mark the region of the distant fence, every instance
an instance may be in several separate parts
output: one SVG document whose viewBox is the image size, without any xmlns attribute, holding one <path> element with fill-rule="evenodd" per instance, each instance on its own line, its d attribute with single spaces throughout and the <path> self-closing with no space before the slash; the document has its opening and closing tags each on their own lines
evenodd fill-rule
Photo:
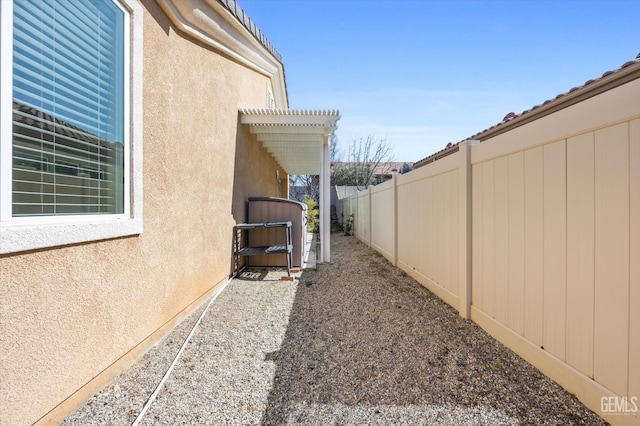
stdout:
<svg viewBox="0 0 640 426">
<path fill-rule="evenodd" d="M 640 232 L 640 78 L 478 143 L 471 141 L 460 143 L 459 151 L 341 201 L 338 209 L 346 218 L 353 214 L 356 236 L 447 302 L 567 389 L 598 414 L 613 424 L 640 424 Z M 626 412 L 611 412 L 603 403 L 625 399 L 629 402 Z"/>
</svg>

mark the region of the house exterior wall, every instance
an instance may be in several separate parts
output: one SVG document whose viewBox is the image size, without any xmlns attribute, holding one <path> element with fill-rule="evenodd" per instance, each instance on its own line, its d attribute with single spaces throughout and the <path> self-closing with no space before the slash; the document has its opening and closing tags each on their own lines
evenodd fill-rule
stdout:
<svg viewBox="0 0 640 426">
<path fill-rule="evenodd" d="M 587 406 L 612 424 L 639 424 L 637 405 L 640 389 L 640 201 L 640 77 L 479 143 L 464 142 L 457 152 L 398 177 L 395 189 L 397 223 L 375 219 L 389 216 L 386 191 L 368 191 L 366 203 L 371 215 L 355 214 L 357 237 L 383 253 L 393 247 L 387 240 L 390 232 L 395 240 L 398 266 L 501 341 L 579 398 Z M 621 403 L 627 398 L 627 412 L 613 411 L 610 401 Z M 360 209 L 360 195 L 348 199 Z M 470 179 L 463 177 L 470 170 Z"/>
<path fill-rule="evenodd" d="M 269 78 L 229 58 L 177 31 L 160 7 L 152 0 L 143 0 L 144 50 L 143 129 L 143 233 L 135 236 L 6 255 L 0 258 L 2 285 L 2 347 L 0 424 L 15 425 L 56 422 L 91 394 L 105 385 L 116 373 L 136 360 L 178 321 L 189 313 L 228 278 L 231 266 L 232 226 L 246 219 L 246 200 L 248 196 L 277 196 L 276 169 L 286 186 L 287 175 L 247 130 L 238 124 L 238 109 L 243 107 L 266 108 Z"/>
</svg>

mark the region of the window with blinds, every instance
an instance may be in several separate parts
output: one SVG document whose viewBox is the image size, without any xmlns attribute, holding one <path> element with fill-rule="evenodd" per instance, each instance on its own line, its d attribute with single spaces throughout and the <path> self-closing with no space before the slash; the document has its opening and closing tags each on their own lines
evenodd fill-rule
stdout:
<svg viewBox="0 0 640 426">
<path fill-rule="evenodd" d="M 94 214 L 119 214 L 124 212 L 124 104 L 125 100 L 124 85 L 124 12 L 111 0 L 14 0 L 13 12 L 13 127 L 12 216 Z"/>
</svg>

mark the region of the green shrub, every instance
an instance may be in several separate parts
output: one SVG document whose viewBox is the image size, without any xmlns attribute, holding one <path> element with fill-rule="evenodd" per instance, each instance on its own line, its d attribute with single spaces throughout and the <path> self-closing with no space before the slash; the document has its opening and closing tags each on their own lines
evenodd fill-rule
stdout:
<svg viewBox="0 0 640 426">
<path fill-rule="evenodd" d="M 318 233 L 319 228 L 319 216 L 318 203 L 311 197 L 308 195 L 304 195 L 303 201 L 307 206 L 307 228 L 308 232 Z"/>
</svg>

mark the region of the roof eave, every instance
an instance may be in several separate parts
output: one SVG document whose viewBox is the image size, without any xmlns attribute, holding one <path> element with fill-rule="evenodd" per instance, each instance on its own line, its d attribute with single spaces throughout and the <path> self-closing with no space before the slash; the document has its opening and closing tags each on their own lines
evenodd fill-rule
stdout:
<svg viewBox="0 0 640 426">
<path fill-rule="evenodd" d="M 247 67 L 268 77 L 271 81 L 277 106 L 288 109 L 288 96 L 282 59 L 280 55 L 255 25 L 234 1 L 210 0 L 156 0 L 176 28 L 208 46 L 222 53 L 233 60 Z"/>
</svg>

